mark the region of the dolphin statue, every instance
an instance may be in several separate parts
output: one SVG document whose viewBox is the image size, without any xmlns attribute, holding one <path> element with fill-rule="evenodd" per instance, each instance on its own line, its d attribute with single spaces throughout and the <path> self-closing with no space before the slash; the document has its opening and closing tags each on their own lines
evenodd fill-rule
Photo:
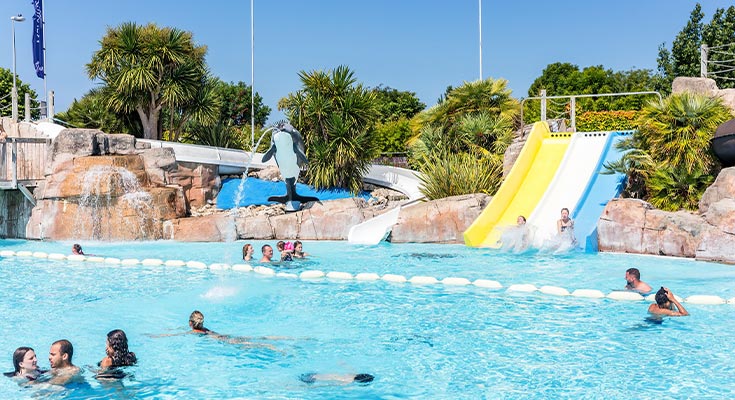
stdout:
<svg viewBox="0 0 735 400">
<path fill-rule="evenodd" d="M 287 194 L 282 196 L 270 196 L 268 200 L 286 204 L 286 211 L 291 212 L 300 210 L 302 203 L 320 200 L 315 197 L 297 195 L 295 188 L 295 184 L 297 180 L 302 166 L 308 163 L 305 153 L 305 147 L 303 139 L 300 133 L 291 125 L 285 122 L 281 122 L 276 125 L 271 137 L 271 145 L 269 149 L 262 158 L 262 162 L 267 162 L 271 157 L 275 157 L 275 161 L 286 184 Z"/>
</svg>

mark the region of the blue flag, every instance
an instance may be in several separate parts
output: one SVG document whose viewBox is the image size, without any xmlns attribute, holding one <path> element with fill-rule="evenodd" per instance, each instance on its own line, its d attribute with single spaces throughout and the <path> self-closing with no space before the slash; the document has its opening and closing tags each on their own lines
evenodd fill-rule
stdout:
<svg viewBox="0 0 735 400">
<path fill-rule="evenodd" d="M 43 11 L 42 9 L 43 5 L 42 0 L 31 0 L 34 7 L 33 26 L 33 34 L 32 38 L 33 44 L 33 60 L 36 73 L 39 78 L 44 78 L 45 74 L 44 65 L 45 62 L 44 57 L 44 38 L 43 40 L 44 30 Z"/>
</svg>

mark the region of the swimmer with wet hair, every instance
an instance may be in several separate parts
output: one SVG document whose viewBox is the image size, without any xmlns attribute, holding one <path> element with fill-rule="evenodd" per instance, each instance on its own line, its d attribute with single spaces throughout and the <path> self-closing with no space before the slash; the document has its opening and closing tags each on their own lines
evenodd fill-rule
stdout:
<svg viewBox="0 0 735 400">
<path fill-rule="evenodd" d="M 688 312 L 676 298 L 674 294 L 667 288 L 661 287 L 657 292 L 655 296 L 655 303 L 650 305 L 648 311 L 651 314 L 658 316 L 689 316 Z"/>
<path fill-rule="evenodd" d="M 10 377 L 24 378 L 30 381 L 36 380 L 39 375 L 46 372 L 37 368 L 37 358 L 33 349 L 29 347 L 18 347 L 13 354 L 13 361 L 14 371 L 10 372 L 4 373 L 5 376 Z"/>
<path fill-rule="evenodd" d="M 300 375 L 299 379 L 303 382 L 310 384 L 318 382 L 331 382 L 339 384 L 351 384 L 349 383 L 368 384 L 374 380 L 374 375 L 364 373 L 356 374 L 329 374 L 307 373 Z"/>
<path fill-rule="evenodd" d="M 203 326 L 204 316 L 200 311 L 196 310 L 190 314 L 189 321 L 189 325 L 192 329 L 192 333 L 208 334 L 212 334 L 213 332 Z"/>
</svg>

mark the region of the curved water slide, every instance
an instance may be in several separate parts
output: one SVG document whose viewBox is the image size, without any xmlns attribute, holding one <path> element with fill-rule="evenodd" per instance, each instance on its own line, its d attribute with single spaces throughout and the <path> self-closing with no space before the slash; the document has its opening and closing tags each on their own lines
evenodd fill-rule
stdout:
<svg viewBox="0 0 735 400">
<path fill-rule="evenodd" d="M 550 132 L 547 122 L 536 122 L 533 127 L 519 156 L 505 180 L 486 208 L 464 233 L 465 244 L 472 247 L 500 247 L 499 240 L 503 227 L 514 225 L 519 215 L 529 216 L 545 192 L 558 168 L 569 145 L 572 134 L 568 132 Z"/>
<path fill-rule="evenodd" d="M 560 212 L 563 207 L 573 210 L 583 193 L 592 175 L 597 172 L 598 161 L 606 146 L 610 144 L 608 140 L 610 132 L 578 132 L 573 134 L 568 148 L 560 165 L 546 191 L 528 219 L 528 225 L 531 231 L 534 232 L 533 247 L 540 248 L 557 234 L 557 221 L 560 217 Z M 585 229 L 585 227 L 578 225 L 575 219 L 575 229 Z"/>
<path fill-rule="evenodd" d="M 620 132 L 609 132 L 603 151 L 599 158 L 592 175 L 574 208 L 572 216 L 575 222 L 574 232 L 578 245 L 587 252 L 594 252 L 598 251 L 597 230 L 597 225 L 599 218 L 610 199 L 618 197 L 623 190 L 626 177 L 625 174 L 615 173 L 605 173 L 605 164 L 619 160 L 624 153 L 615 147 L 618 143 L 632 135 L 634 131 L 622 131 Z"/>
</svg>

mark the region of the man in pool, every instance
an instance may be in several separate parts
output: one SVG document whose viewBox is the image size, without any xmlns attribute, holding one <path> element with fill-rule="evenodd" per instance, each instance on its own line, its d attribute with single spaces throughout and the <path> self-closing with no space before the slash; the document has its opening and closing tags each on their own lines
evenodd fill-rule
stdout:
<svg viewBox="0 0 735 400">
<path fill-rule="evenodd" d="M 260 262 L 272 262 L 273 253 L 273 249 L 269 244 L 268 246 L 267 244 L 262 246 L 261 250 L 263 255 L 261 259 L 260 258 Z"/>
<path fill-rule="evenodd" d="M 650 305 L 648 311 L 651 314 L 655 316 L 689 316 L 688 312 L 676 298 L 674 294 L 667 288 L 661 287 L 657 292 L 655 296 L 655 303 Z"/>
<path fill-rule="evenodd" d="M 629 268 L 625 274 L 625 279 L 627 283 L 624 290 L 634 291 L 642 294 L 649 294 L 652 290 L 651 286 L 644 282 L 640 280 L 640 271 L 636 268 Z"/>
<path fill-rule="evenodd" d="M 51 377 L 47 382 L 51 384 L 63 385 L 72 381 L 75 377 L 79 377 L 80 368 L 72 364 L 73 350 L 73 346 L 68 340 L 64 339 L 55 341 L 52 345 L 49 352 L 49 361 L 51 369 L 49 373 Z"/>
<path fill-rule="evenodd" d="M 252 342 L 250 337 L 231 337 L 233 336 L 219 334 L 203 326 L 204 316 L 200 311 L 196 310 L 191 313 L 189 320 L 189 325 L 192 330 L 188 333 L 193 333 L 205 335 L 222 341 L 227 343 L 241 345 L 252 348 L 259 347 L 265 348 L 276 351 L 280 350 L 269 344 Z M 272 340 L 285 339 L 280 337 L 263 337 L 264 340 Z"/>
</svg>

